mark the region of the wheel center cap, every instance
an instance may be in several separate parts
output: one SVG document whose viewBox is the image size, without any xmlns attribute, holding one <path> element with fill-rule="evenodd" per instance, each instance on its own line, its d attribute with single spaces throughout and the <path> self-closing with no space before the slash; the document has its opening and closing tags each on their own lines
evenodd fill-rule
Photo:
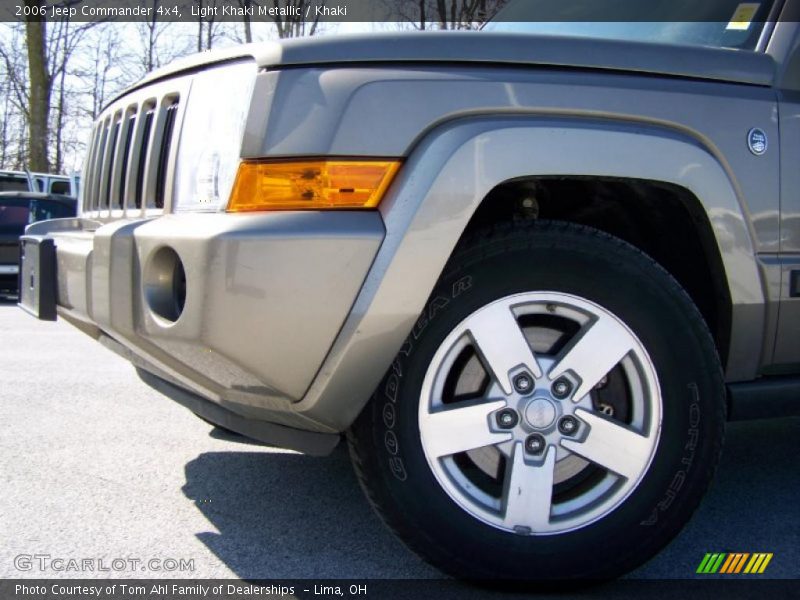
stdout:
<svg viewBox="0 0 800 600">
<path fill-rule="evenodd" d="M 557 411 L 552 402 L 545 398 L 535 398 L 529 403 L 525 409 L 524 415 L 526 420 L 530 426 L 538 429 L 542 429 L 551 425 L 555 419 Z"/>
</svg>

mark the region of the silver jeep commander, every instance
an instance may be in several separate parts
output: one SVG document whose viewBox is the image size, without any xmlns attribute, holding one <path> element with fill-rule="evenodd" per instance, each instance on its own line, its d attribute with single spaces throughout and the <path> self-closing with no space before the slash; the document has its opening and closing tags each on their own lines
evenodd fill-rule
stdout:
<svg viewBox="0 0 800 600">
<path fill-rule="evenodd" d="M 200 55 L 155 72 L 112 102 L 95 124 L 85 168 L 81 215 L 30 225 L 23 243 L 21 306 L 43 319 L 64 319 L 133 362 L 144 381 L 212 423 L 269 444 L 325 456 L 346 433 L 356 471 L 372 504 L 396 534 L 429 562 L 458 577 L 532 579 L 616 577 L 649 559 L 685 525 L 709 483 L 720 455 L 726 419 L 791 414 L 800 399 L 800 44 L 796 0 L 762 2 L 748 12 L 729 0 L 712 1 L 731 21 L 623 23 L 533 21 L 532 7 L 560 9 L 557 1 L 511 3 L 504 17 L 481 32 L 339 37 L 260 44 Z"/>
</svg>

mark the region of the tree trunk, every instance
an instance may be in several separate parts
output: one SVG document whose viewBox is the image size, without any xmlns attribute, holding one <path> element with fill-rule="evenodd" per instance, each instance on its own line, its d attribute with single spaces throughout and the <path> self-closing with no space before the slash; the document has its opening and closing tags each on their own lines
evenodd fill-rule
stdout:
<svg viewBox="0 0 800 600">
<path fill-rule="evenodd" d="M 252 34 L 251 19 L 249 15 L 248 10 L 252 4 L 251 0 L 240 0 L 240 5 L 244 10 L 243 22 L 245 39 L 245 43 L 252 43 Z"/>
<path fill-rule="evenodd" d="M 3 92 L 4 105 L 3 110 L 3 115 L 2 128 L 0 132 L 0 168 L 6 168 L 8 144 L 8 123 L 10 116 L 10 95 L 5 88 Z"/>
<path fill-rule="evenodd" d="M 42 17 L 28 16 L 26 20 L 26 37 L 28 56 L 30 89 L 29 102 L 29 169 L 35 171 L 49 172 L 50 168 L 48 157 L 48 121 L 50 109 L 51 81 L 47 66 L 47 61 L 45 49 L 46 39 L 45 21 Z M 36 0 L 25 0 L 25 5 L 29 7 L 39 6 Z"/>
<path fill-rule="evenodd" d="M 249 16 L 245 15 L 243 18 L 245 38 L 245 43 L 252 43 L 252 35 L 251 20 Z"/>
<path fill-rule="evenodd" d="M 58 92 L 58 107 L 56 117 L 56 143 L 55 145 L 56 151 L 54 170 L 57 174 L 63 172 L 64 152 L 63 143 L 64 145 L 63 131 L 66 107 L 65 106 L 65 85 L 66 67 L 61 72 L 59 79 Z"/>
<path fill-rule="evenodd" d="M 153 5 L 153 15 L 151 19 L 147 24 L 148 31 L 146 66 L 145 64 L 147 74 L 154 69 L 154 57 L 156 41 L 155 37 L 157 24 L 157 11 L 159 3 L 159 0 L 154 0 Z"/>
</svg>

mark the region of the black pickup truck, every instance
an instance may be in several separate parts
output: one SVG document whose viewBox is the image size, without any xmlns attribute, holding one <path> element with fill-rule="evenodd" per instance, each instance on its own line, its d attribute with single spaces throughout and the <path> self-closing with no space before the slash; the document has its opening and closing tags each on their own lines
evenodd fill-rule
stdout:
<svg viewBox="0 0 800 600">
<path fill-rule="evenodd" d="M 77 202 L 75 198 L 61 195 L 27 192 L 0 192 L 0 294 L 16 294 L 18 290 L 19 252 L 19 239 L 28 224 L 49 219 L 71 217 L 77 215 Z"/>
</svg>

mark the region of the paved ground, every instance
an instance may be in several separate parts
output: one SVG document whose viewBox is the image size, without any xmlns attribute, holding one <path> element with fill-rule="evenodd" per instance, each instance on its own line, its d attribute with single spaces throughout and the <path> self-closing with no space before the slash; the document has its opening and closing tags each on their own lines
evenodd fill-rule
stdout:
<svg viewBox="0 0 800 600">
<path fill-rule="evenodd" d="M 89 573 L 21 571 L 14 567 L 16 555 L 48 554 L 54 558 L 96 558 L 110 565 L 113 559 L 194 559 L 195 572 L 175 572 L 171 576 L 271 578 L 332 577 L 436 578 L 440 575 L 410 553 L 384 529 L 361 496 L 343 446 L 325 460 L 236 442 L 143 385 L 128 364 L 61 320 L 56 324 L 38 322 L 9 303 L 0 304 L 0 577 L 40 576 L 93 576 Z M 767 551 L 776 554 L 767 572 L 773 577 L 800 578 L 800 482 L 797 465 L 800 434 L 800 419 L 730 425 L 725 457 L 713 487 L 689 526 L 663 553 L 632 575 L 638 578 L 690 578 L 705 551 Z M 141 572 L 141 566 L 120 572 L 118 576 L 170 576 L 165 573 Z"/>
</svg>

